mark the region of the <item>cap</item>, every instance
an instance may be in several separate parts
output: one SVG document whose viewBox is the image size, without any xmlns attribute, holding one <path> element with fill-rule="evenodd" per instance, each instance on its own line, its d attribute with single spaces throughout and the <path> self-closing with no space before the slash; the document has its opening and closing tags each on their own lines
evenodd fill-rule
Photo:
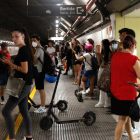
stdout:
<svg viewBox="0 0 140 140">
<path fill-rule="evenodd" d="M 88 50 L 93 50 L 93 45 L 89 44 L 86 44 L 85 49 Z"/>
<path fill-rule="evenodd" d="M 116 42 L 120 42 L 120 39 L 116 38 L 114 38 L 111 42 L 115 41 Z"/>
</svg>

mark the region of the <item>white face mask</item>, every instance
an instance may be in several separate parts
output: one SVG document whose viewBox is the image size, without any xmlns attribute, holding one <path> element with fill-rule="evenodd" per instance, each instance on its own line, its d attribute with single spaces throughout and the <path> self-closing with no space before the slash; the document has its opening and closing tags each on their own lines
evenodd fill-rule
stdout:
<svg viewBox="0 0 140 140">
<path fill-rule="evenodd" d="M 32 42 L 32 46 L 35 47 L 37 47 L 37 43 L 36 42 Z"/>
</svg>

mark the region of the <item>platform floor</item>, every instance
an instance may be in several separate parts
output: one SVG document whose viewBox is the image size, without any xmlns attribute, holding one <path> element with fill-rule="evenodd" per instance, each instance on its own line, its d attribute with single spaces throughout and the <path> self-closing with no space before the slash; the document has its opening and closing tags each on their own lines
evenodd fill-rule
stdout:
<svg viewBox="0 0 140 140">
<path fill-rule="evenodd" d="M 46 113 L 40 114 L 36 114 L 33 112 L 34 110 L 33 106 L 29 111 L 32 119 L 32 128 L 33 136 L 34 140 L 113 140 L 114 138 L 114 132 L 116 125 L 116 121 L 112 115 L 107 115 L 106 113 L 107 109 L 105 108 L 95 108 L 95 104 L 99 101 L 97 100 L 86 100 L 82 103 L 78 102 L 74 94 L 75 89 L 77 89 L 77 86 L 71 84 L 74 80 L 74 77 L 71 75 L 67 76 L 61 75 L 60 81 L 58 87 L 56 94 L 55 101 L 55 103 L 60 100 L 64 100 L 68 101 L 68 107 L 66 111 L 64 112 L 60 112 L 56 107 L 54 110 L 56 114 L 60 117 L 82 117 L 86 111 L 93 111 L 96 115 L 96 122 L 91 126 L 87 126 L 83 123 L 59 124 L 53 123 L 52 128 L 49 130 L 42 130 L 39 125 L 40 120 L 44 115 L 45 117 Z M 4 119 L 0 112 L 0 140 L 8 140 L 6 139 L 8 135 Z M 47 99 L 46 100 L 47 105 L 50 101 L 51 97 L 54 87 L 55 84 L 50 84 L 45 81 L 45 90 Z M 16 134 L 16 139 L 18 140 L 22 140 L 22 139 L 24 135 L 24 128 L 23 123 L 21 123 Z M 40 104 L 40 100 L 38 91 L 37 91 L 33 99 L 37 104 Z M 12 114 L 14 119 L 16 120 L 19 113 L 18 107 L 16 107 L 13 112 Z M 128 137 L 124 136 L 123 135 L 122 140 L 128 140 Z M 3 106 L 4 105 L 0 105 L 0 111 L 2 110 Z M 8 98 L 8 96 L 5 97 Z"/>
</svg>

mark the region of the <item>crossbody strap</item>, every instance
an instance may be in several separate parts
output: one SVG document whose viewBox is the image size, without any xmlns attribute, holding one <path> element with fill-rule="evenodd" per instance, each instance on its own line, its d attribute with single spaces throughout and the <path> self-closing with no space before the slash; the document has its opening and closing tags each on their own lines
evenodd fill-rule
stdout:
<svg viewBox="0 0 140 140">
<path fill-rule="evenodd" d="M 37 59 L 41 62 L 42 66 L 44 65 L 40 58 L 38 57 Z M 39 49 L 39 48 L 43 50 L 45 54 L 45 50 L 41 47 L 37 48 Z"/>
<path fill-rule="evenodd" d="M 86 59 L 86 57 L 82 56 L 84 57 L 86 62 L 92 67 L 92 66 Z M 88 55 L 89 53 L 92 59 L 92 56 L 89 52 Z"/>
</svg>

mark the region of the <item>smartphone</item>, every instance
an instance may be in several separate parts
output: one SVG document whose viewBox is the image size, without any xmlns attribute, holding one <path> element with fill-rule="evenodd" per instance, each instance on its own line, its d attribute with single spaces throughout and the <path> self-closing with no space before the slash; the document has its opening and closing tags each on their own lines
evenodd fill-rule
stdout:
<svg viewBox="0 0 140 140">
<path fill-rule="evenodd" d="M 131 82 L 126 82 L 128 83 L 136 87 L 137 87 L 137 85 Z"/>
</svg>

